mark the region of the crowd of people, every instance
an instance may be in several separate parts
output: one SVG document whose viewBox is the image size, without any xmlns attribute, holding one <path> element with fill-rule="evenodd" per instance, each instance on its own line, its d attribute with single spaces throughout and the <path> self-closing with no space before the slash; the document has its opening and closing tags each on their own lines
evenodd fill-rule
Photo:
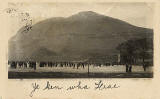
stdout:
<svg viewBox="0 0 160 99">
<path fill-rule="evenodd" d="M 8 61 L 8 66 L 9 64 L 10 68 L 15 68 L 13 69 L 20 68 L 33 68 L 35 71 L 37 66 L 40 67 L 73 67 L 74 69 L 83 68 L 87 67 L 92 65 L 94 67 L 109 66 L 119 65 L 120 64 L 112 63 L 104 62 L 102 63 L 98 62 L 100 63 L 90 62 L 48 62 L 40 61 L 42 62 L 32 61 Z M 132 65 L 127 63 L 125 64 L 126 70 L 126 72 L 132 72 Z M 146 71 L 147 65 L 145 64 L 143 64 L 143 68 L 145 72 Z"/>
<path fill-rule="evenodd" d="M 91 65 L 95 66 L 100 67 L 103 65 L 104 66 L 108 66 L 112 65 L 112 66 L 115 64 L 111 63 L 101 63 L 87 62 L 44 62 L 40 61 L 42 62 L 30 61 L 8 61 L 8 65 L 12 68 L 32 68 L 36 69 L 37 64 L 39 68 L 40 67 L 72 67 L 77 69 L 81 67 L 84 68 L 87 66 Z"/>
</svg>

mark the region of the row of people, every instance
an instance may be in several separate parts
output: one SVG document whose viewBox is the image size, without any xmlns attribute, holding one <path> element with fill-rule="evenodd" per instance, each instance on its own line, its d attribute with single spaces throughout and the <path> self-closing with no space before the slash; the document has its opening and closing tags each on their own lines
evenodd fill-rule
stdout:
<svg viewBox="0 0 160 99">
<path fill-rule="evenodd" d="M 11 68 L 19 68 L 17 67 L 22 68 L 32 68 L 36 69 L 36 67 L 37 63 L 33 61 L 27 61 L 29 62 L 21 61 L 8 61 L 8 66 L 9 64 Z"/>
<path fill-rule="evenodd" d="M 9 60 L 8 65 L 10 65 L 11 68 L 19 68 L 17 67 L 22 68 L 29 68 L 27 67 L 36 69 L 37 64 L 39 67 L 59 67 L 57 66 L 62 67 L 71 67 L 79 69 L 78 68 L 80 67 L 85 68 L 85 66 L 94 65 L 92 66 L 97 66 L 101 67 L 102 65 L 105 66 L 109 66 L 112 64 L 108 63 L 98 63 L 84 62 L 44 62 L 40 61 L 42 62 L 30 61 L 10 61 Z"/>
</svg>

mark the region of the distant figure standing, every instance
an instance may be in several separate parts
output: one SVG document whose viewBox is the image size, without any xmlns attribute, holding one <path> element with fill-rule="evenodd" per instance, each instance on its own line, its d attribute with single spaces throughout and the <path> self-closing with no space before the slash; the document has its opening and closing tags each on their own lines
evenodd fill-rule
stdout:
<svg viewBox="0 0 160 99">
<path fill-rule="evenodd" d="M 143 67 L 144 71 L 146 71 L 146 68 L 147 66 L 144 62 Z"/>
<path fill-rule="evenodd" d="M 126 72 L 128 72 L 128 67 L 129 67 L 127 63 L 126 65 Z"/>
<path fill-rule="evenodd" d="M 132 72 L 132 65 L 129 65 L 129 72 Z"/>
</svg>

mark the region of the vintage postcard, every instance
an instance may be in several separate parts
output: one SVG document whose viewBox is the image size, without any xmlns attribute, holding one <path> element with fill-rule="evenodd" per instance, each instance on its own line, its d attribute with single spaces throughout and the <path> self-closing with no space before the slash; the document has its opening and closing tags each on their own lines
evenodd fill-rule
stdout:
<svg viewBox="0 0 160 99">
<path fill-rule="evenodd" d="M 91 4 L 81 3 L 35 3 L 30 4 L 26 3 L 20 3 L 16 4 L 12 3 L 9 3 L 10 8 L 6 9 L 6 13 L 10 14 L 12 17 L 16 17 L 20 28 L 16 29 L 10 38 L 8 42 L 8 78 L 127 78 L 132 78 L 136 77 L 148 78 L 153 77 L 153 70 L 152 72 L 153 64 L 153 18 L 154 12 L 152 6 L 144 3 L 95 3 Z M 22 11 L 21 8 L 25 10 L 24 8 L 31 10 L 33 10 L 29 8 L 35 7 L 35 5 L 42 8 L 42 10 L 33 12 L 31 13 L 28 11 Z M 95 6 L 95 8 L 90 8 L 91 6 Z M 68 8 L 69 11 L 64 9 Z M 139 11 L 135 10 L 139 8 Z M 64 13 L 60 12 L 64 10 Z M 35 13 L 39 13 L 35 15 Z"/>
<path fill-rule="evenodd" d="M 158 99 L 157 95 L 158 93 L 157 88 L 150 92 L 154 85 L 152 81 L 156 79 L 155 75 L 156 73 L 155 69 L 157 64 L 156 61 L 158 61 L 155 55 L 158 43 L 156 30 L 158 25 L 158 14 L 159 8 L 158 1 L 149 2 L 145 1 L 141 2 L 90 2 L 92 1 L 84 2 L 71 2 L 8 2 L 2 12 L 6 20 L 6 30 L 7 32 L 4 38 L 7 44 L 5 51 L 5 66 L 7 83 L 5 87 L 8 93 L 5 95 L 6 99 L 70 99 L 74 98 L 79 99 L 95 99 L 100 98 L 105 99 L 106 95 L 112 99 L 127 99 L 132 96 L 128 95 L 135 93 L 135 94 L 133 99 Z M 99 93 L 102 95 L 95 95 L 95 93 Z M 147 93 L 152 93 L 149 97 Z M 13 91 L 17 89 L 14 94 Z M 135 91 L 136 88 L 139 91 Z M 152 94 L 156 91 L 154 95 Z M 130 93 L 126 95 L 125 93 Z"/>
</svg>

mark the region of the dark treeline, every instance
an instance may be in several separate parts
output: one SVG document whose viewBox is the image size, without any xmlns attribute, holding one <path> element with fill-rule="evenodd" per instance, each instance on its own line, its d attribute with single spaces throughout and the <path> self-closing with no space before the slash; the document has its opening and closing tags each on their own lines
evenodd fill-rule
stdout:
<svg viewBox="0 0 160 99">
<path fill-rule="evenodd" d="M 129 40 L 125 42 L 120 44 L 117 48 L 118 51 L 119 49 L 120 55 L 120 59 L 121 57 L 120 63 L 122 64 L 126 64 L 126 68 L 129 65 L 140 65 L 144 67 L 144 71 L 146 67 L 149 66 L 153 66 L 153 39 L 151 38 L 142 38 L 144 39 Z"/>
</svg>

